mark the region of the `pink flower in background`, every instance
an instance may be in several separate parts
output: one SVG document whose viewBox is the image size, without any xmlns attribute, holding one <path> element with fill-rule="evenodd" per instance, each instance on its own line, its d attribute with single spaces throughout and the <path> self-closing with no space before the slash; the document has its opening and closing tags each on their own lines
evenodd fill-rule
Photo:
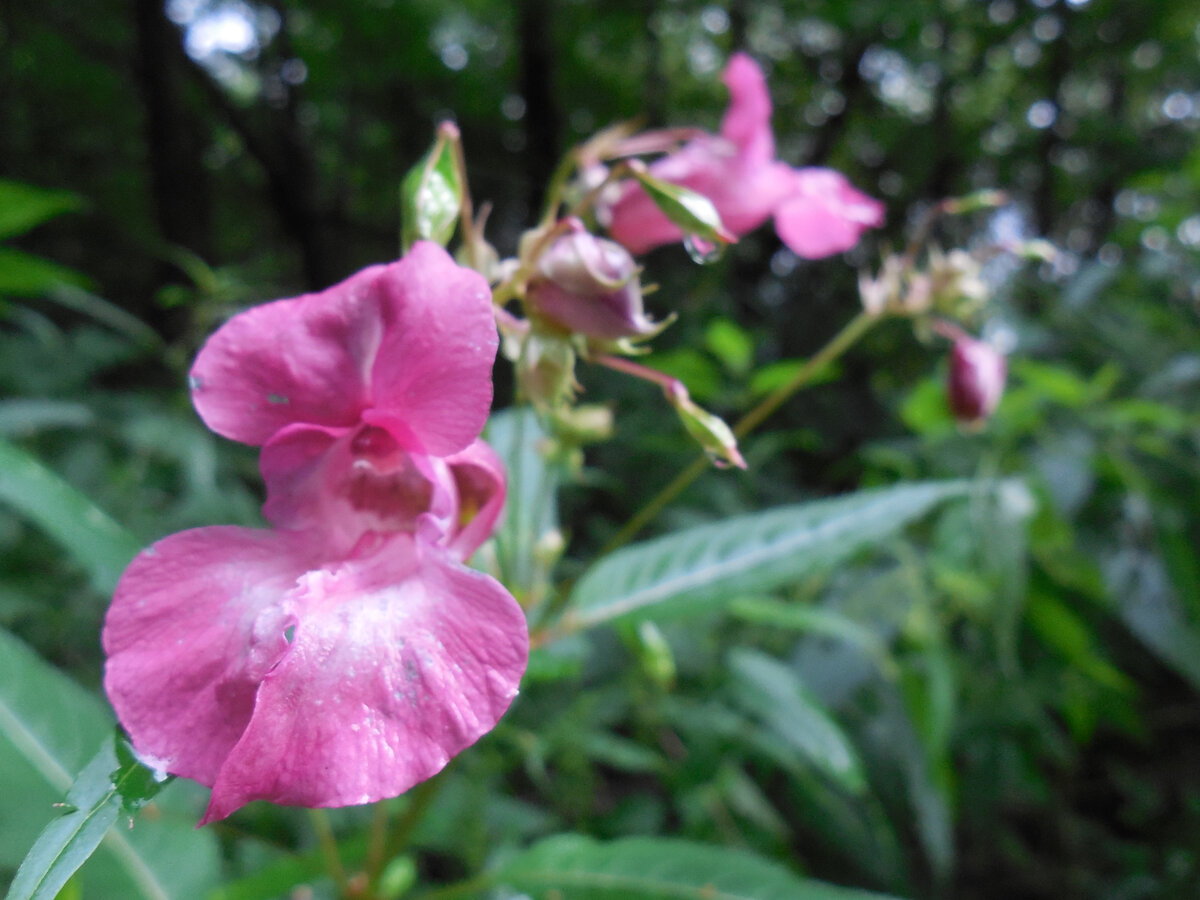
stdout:
<svg viewBox="0 0 1200 900">
<path fill-rule="evenodd" d="M 203 823 L 222 818 L 253 799 L 315 807 L 360 804 L 396 795 L 438 772 L 448 760 L 492 728 L 513 700 L 527 660 L 528 638 L 523 611 L 499 582 L 462 564 L 494 528 L 504 499 L 504 478 L 499 458 L 477 438 L 491 406 L 491 368 L 498 345 L 489 292 L 482 276 L 457 266 L 436 244 L 420 243 L 399 263 L 369 268 L 325 292 L 264 304 L 232 318 L 203 347 L 190 374 L 195 406 L 209 427 L 228 437 L 262 447 L 261 468 L 267 483 L 266 515 L 276 528 L 205 527 L 169 536 L 137 556 L 121 578 L 105 623 L 106 691 L 137 750 L 170 771 L 214 788 Z"/>
<path fill-rule="evenodd" d="M 648 167 L 651 175 L 703 194 L 712 201 L 727 229 L 741 236 L 774 216 L 778 235 L 793 252 L 805 258 L 820 258 L 852 248 L 865 229 L 883 224 L 884 205 L 855 189 L 841 173 L 825 168 L 793 168 L 775 159 L 774 139 L 770 123 L 772 107 L 762 70 L 748 55 L 734 54 L 722 77 L 732 96 L 718 135 L 702 133 Z M 637 254 L 684 238 L 682 232 L 661 212 L 640 186 L 632 182 L 624 184 L 616 198 L 602 203 L 598 213 L 614 238 Z"/>
</svg>

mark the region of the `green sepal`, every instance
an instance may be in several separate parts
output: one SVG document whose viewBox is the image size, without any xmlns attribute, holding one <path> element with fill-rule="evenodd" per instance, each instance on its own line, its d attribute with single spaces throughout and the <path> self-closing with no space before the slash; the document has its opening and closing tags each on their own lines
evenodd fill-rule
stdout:
<svg viewBox="0 0 1200 900">
<path fill-rule="evenodd" d="M 654 177 L 644 171 L 635 170 L 633 174 L 647 194 L 663 214 L 683 231 L 685 237 L 698 238 L 704 241 L 720 245 L 734 243 L 737 239 L 724 225 L 715 206 L 708 197 L 684 187 Z"/>
<path fill-rule="evenodd" d="M 455 150 L 459 142 L 458 128 L 449 122 L 439 125 L 436 142 L 427 155 L 406 175 L 401 184 L 402 246 L 405 253 L 417 240 L 429 240 L 445 246 L 454 235 L 462 206 L 463 180 Z"/>
</svg>

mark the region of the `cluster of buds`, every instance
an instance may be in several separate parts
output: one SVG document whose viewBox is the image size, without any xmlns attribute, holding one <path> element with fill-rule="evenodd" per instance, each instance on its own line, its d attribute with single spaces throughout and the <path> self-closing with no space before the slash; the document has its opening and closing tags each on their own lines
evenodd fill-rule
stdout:
<svg viewBox="0 0 1200 900">
<path fill-rule="evenodd" d="M 990 299 L 990 290 L 982 275 L 983 262 L 1001 252 L 1024 258 L 1043 258 L 1054 250 L 1047 242 L 1038 240 L 980 247 L 973 252 L 958 248 L 945 251 L 933 244 L 921 255 L 921 251 L 937 218 L 993 208 L 1008 203 L 1005 193 L 988 189 L 962 198 L 950 198 L 930 208 L 905 252 L 885 254 L 878 275 L 859 274 L 859 291 L 864 311 L 871 317 L 898 316 L 912 319 L 919 338 L 927 341 L 935 332 L 951 341 L 946 397 L 949 411 L 964 428 L 977 429 L 994 413 L 1003 392 L 1007 368 L 1004 354 L 991 343 L 970 337 L 958 323 L 968 323 L 978 318 Z"/>
<path fill-rule="evenodd" d="M 560 442 L 569 445 L 598 434 L 596 411 L 574 405 L 580 388 L 574 373 L 580 361 L 602 365 L 657 384 L 685 427 L 717 464 L 744 465 L 731 429 L 720 418 L 696 405 L 681 382 L 629 359 L 647 351 L 645 345 L 674 319 L 674 313 L 658 321 L 647 314 L 636 254 L 680 242 L 697 262 L 713 262 L 726 246 L 773 217 L 781 239 L 801 257 L 816 259 L 854 247 L 863 231 L 882 223 L 883 205 L 855 189 L 840 172 L 814 168 L 795 169 L 775 158 L 770 98 L 762 71 L 747 55 L 736 54 L 722 76 L 732 99 L 717 134 L 693 128 L 638 133 L 626 124 L 607 129 L 573 151 L 553 178 L 542 220 L 520 239 L 516 257 L 502 261 L 482 237 L 482 219 L 472 220 L 456 133 L 447 135 L 427 158 L 406 195 L 430 203 L 458 196 L 439 213 L 418 209 L 407 218 L 422 225 L 452 222 L 456 215 L 464 225 L 460 260 L 484 272 L 491 282 L 505 355 L 513 362 L 521 396 L 538 410 Z"/>
</svg>

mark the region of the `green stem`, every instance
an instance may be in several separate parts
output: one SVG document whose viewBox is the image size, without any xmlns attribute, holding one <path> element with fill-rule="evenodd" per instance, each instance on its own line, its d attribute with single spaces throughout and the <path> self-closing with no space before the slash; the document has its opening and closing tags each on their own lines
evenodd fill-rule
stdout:
<svg viewBox="0 0 1200 900">
<path fill-rule="evenodd" d="M 562 159 L 552 175 L 548 185 L 540 225 L 547 227 L 555 221 L 568 180 L 578 165 L 578 151 L 576 147 L 568 152 Z"/>
<path fill-rule="evenodd" d="M 864 311 L 859 313 L 820 350 L 805 363 L 792 379 L 771 393 L 737 422 L 733 429 L 735 435 L 739 438 L 745 437 L 782 405 L 790 397 L 809 383 L 815 375 L 838 358 L 864 335 L 880 318 Z M 681 471 L 649 501 L 602 548 L 598 556 L 604 556 L 628 543 L 671 502 L 709 468 L 707 457 L 698 458 Z"/>
<path fill-rule="evenodd" d="M 686 395 L 686 389 L 679 380 L 662 372 L 650 368 L 623 357 L 604 354 L 591 356 L 590 361 L 620 372 L 648 381 L 661 387 L 669 395 L 683 387 Z"/>
<path fill-rule="evenodd" d="M 337 887 L 339 896 L 347 896 L 348 880 L 341 858 L 337 843 L 330 824 L 327 811 L 323 809 L 310 809 L 309 816 L 325 861 L 326 868 Z"/>
<path fill-rule="evenodd" d="M 388 801 L 380 801 L 375 805 L 368 837 L 368 846 L 365 867 L 365 871 L 369 885 L 374 888 L 377 884 L 385 862 L 385 857 L 389 816 Z"/>
<path fill-rule="evenodd" d="M 447 770 L 443 769 L 442 773 L 418 785 L 410 792 L 411 803 L 396 823 L 387 841 L 386 859 L 392 859 L 404 851 L 408 844 L 413 832 L 446 780 L 445 774 Z"/>
<path fill-rule="evenodd" d="M 635 167 L 628 162 L 620 162 L 609 171 L 603 181 L 587 192 L 569 211 L 568 215 L 582 218 L 594 205 L 597 200 L 609 186 L 633 174 Z"/>
<path fill-rule="evenodd" d="M 757 427 L 795 393 L 807 385 L 814 376 L 841 356 L 854 344 L 879 320 L 878 316 L 863 311 L 858 314 L 822 348 L 803 365 L 793 378 L 770 394 L 736 423 L 733 429 L 737 437 L 744 437 Z"/>
</svg>

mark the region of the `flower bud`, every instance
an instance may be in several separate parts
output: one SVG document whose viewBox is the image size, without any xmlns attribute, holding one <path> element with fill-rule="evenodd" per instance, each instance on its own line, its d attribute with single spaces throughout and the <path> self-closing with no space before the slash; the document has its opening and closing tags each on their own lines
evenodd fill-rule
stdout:
<svg viewBox="0 0 1200 900">
<path fill-rule="evenodd" d="M 722 419 L 700 407 L 691 400 L 687 390 L 681 382 L 674 380 L 665 389 L 667 399 L 675 409 L 688 433 L 699 443 L 715 466 L 722 468 L 731 465 L 743 469 L 748 468 L 738 448 L 736 436 Z"/>
<path fill-rule="evenodd" d="M 569 342 L 558 337 L 531 333 L 526 336 L 516 361 L 516 377 L 522 394 L 536 408 L 542 411 L 554 410 L 572 401 L 578 386 L 574 378 L 576 356 L 575 351 Z"/>
<path fill-rule="evenodd" d="M 1005 357 L 989 343 L 962 336 L 956 340 L 952 349 L 947 387 L 947 400 L 952 413 L 959 422 L 971 425 L 979 425 L 993 413 L 1003 393 L 1007 367 Z"/>
<path fill-rule="evenodd" d="M 662 327 L 648 318 L 644 311 L 637 266 L 629 252 L 621 245 L 589 234 L 579 220 L 573 220 L 567 233 L 557 238 L 539 258 L 536 273 L 529 283 L 526 299 L 533 317 L 587 337 L 608 340 L 651 335 Z"/>
</svg>

